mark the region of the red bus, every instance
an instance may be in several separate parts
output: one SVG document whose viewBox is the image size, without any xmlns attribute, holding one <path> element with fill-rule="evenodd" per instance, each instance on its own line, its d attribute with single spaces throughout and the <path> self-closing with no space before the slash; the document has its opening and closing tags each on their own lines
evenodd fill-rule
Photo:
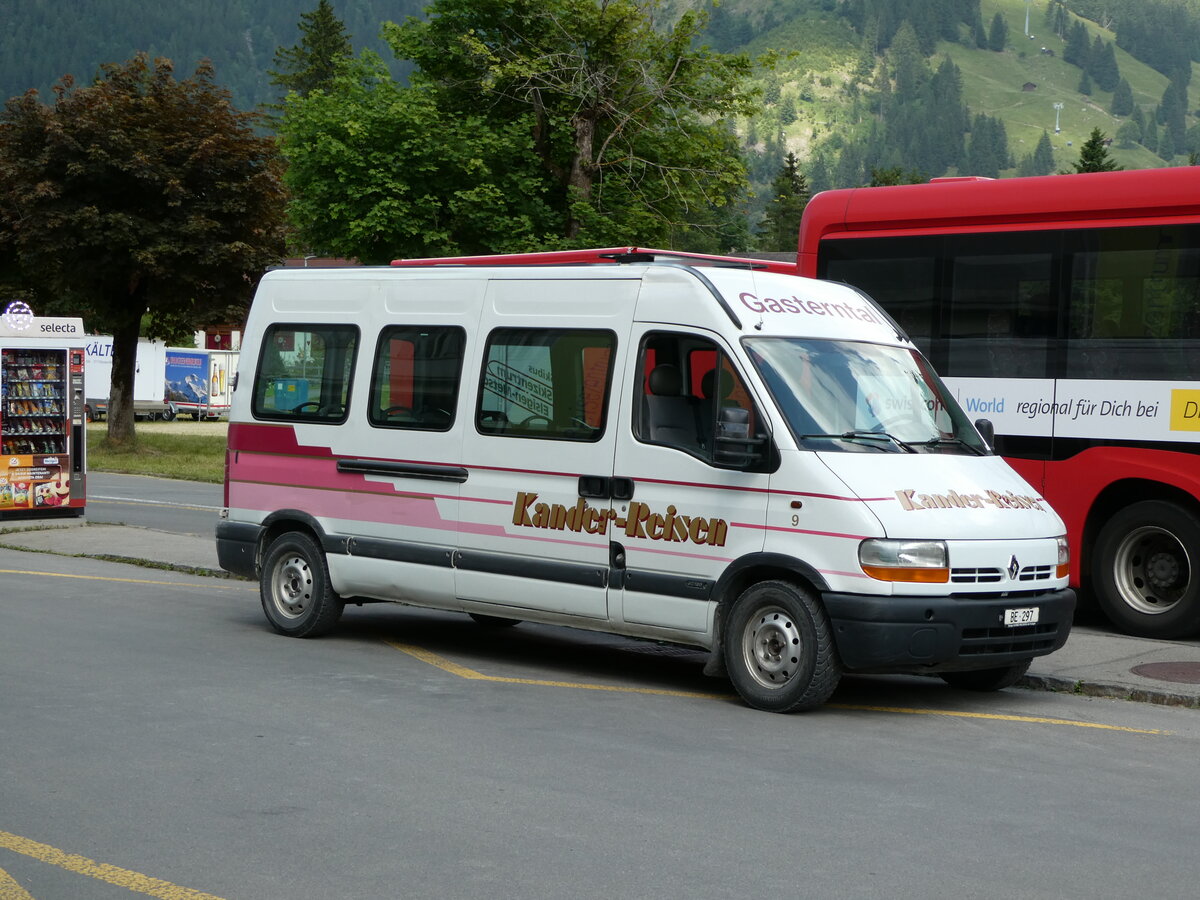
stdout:
<svg viewBox="0 0 1200 900">
<path fill-rule="evenodd" d="M 1072 586 L 1084 588 L 1118 629 L 1143 636 L 1180 639 L 1200 630 L 1200 166 L 997 180 L 973 178 L 937 179 L 927 184 L 827 191 L 811 198 L 800 228 L 798 263 L 800 274 L 853 284 L 879 301 L 925 352 L 970 416 L 989 419 L 995 427 L 995 449 L 1051 502 L 1069 527 Z"/>
</svg>

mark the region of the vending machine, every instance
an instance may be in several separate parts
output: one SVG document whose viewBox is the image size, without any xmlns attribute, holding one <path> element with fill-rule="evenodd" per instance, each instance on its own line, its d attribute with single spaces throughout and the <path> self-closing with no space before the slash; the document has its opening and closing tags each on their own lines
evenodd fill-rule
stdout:
<svg viewBox="0 0 1200 900">
<path fill-rule="evenodd" d="M 81 318 L 36 318 L 24 303 L 11 304 L 0 317 L 0 518 L 70 515 L 82 515 L 86 500 L 86 462 L 84 416 L 84 332 Z"/>
</svg>

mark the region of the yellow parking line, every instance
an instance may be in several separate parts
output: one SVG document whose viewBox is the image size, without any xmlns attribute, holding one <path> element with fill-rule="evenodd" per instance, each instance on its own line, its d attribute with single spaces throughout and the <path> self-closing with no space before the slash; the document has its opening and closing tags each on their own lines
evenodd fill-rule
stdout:
<svg viewBox="0 0 1200 900">
<path fill-rule="evenodd" d="M 25 575 L 58 578 L 154 585 L 163 585 L 177 587 L 195 587 L 190 583 L 186 583 L 158 580 L 84 575 L 27 570 L 14 570 L 0 569 L 0 574 Z M 257 588 L 241 585 L 229 585 L 213 584 L 209 586 L 215 589 L 226 590 L 256 591 Z"/>
<path fill-rule="evenodd" d="M 964 718 L 972 718 L 1038 724 L 1060 725 L 1150 735 L 1167 735 L 1172 732 L 1155 729 L 1139 729 L 1130 727 L 1063 719 L 1012 715 L 930 709 L 877 706 L 837 704 L 830 703 L 827 707 L 848 710 L 883 712 L 911 715 L 929 715 Z"/>
<path fill-rule="evenodd" d="M 129 870 L 102 863 L 0 830 L 0 847 L 14 851 L 57 867 L 161 900 L 222 900 L 214 895 L 193 890 Z M 5 894 L 4 880 L 0 877 L 0 900 L 10 900 L 10 896 Z M 28 894 L 11 894 L 11 900 L 23 900 Z"/>
<path fill-rule="evenodd" d="M 0 900 L 33 900 L 33 897 L 23 888 L 6 872 L 0 868 Z"/>
<path fill-rule="evenodd" d="M 730 694 L 705 693 L 603 685 L 487 675 L 453 662 L 433 652 L 417 646 L 388 641 L 390 646 L 450 674 L 469 680 L 601 691 L 708 699 L 730 699 Z M 1041 724 L 1071 726 L 1149 735 L 1165 735 L 1171 732 L 1052 718 L 914 708 L 828 703 L 827 708 L 857 711 L 881 712 L 910 715 L 929 715 Z"/>
<path fill-rule="evenodd" d="M 487 675 L 457 664 L 437 654 L 419 647 L 388 641 L 390 646 L 448 673 L 465 679 L 482 681 L 624 693 L 711 699 L 728 699 L 730 695 L 621 686 L 606 685 L 496 676 Z"/>
</svg>

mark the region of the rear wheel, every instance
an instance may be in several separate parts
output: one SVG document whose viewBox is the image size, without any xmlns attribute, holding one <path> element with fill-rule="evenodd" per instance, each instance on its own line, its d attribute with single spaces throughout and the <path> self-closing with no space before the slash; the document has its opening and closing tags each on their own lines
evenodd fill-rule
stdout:
<svg viewBox="0 0 1200 900">
<path fill-rule="evenodd" d="M 749 706 L 767 711 L 788 712 L 813 708 L 825 702 L 836 688 L 841 676 L 841 669 L 833 643 L 831 627 L 823 607 L 810 593 L 794 583 L 783 581 L 767 581 L 750 586 L 738 598 L 730 611 L 724 632 L 724 657 L 730 679 L 739 695 Z"/>
<path fill-rule="evenodd" d="M 1132 504 L 1114 514 L 1101 530 L 1093 547 L 1091 563 L 1092 586 L 1098 603 L 1105 615 L 1122 631 L 1144 637 L 1171 639 L 1187 637 L 1200 631 L 1200 576 L 1196 569 L 1197 556 L 1200 552 L 1200 519 L 1189 510 L 1169 501 L 1149 500 Z"/>
<path fill-rule="evenodd" d="M 941 673 L 940 677 L 949 685 L 956 688 L 980 692 L 993 692 L 1012 686 L 1026 673 L 1032 663 L 1030 658 L 1006 667 Z"/>
<path fill-rule="evenodd" d="M 324 554 L 310 536 L 301 532 L 288 532 L 275 539 L 269 546 L 260 577 L 260 598 L 265 615 L 274 629 L 281 634 L 296 637 L 312 637 L 327 633 L 337 624 L 344 606 L 342 599 L 333 591 Z"/>
</svg>

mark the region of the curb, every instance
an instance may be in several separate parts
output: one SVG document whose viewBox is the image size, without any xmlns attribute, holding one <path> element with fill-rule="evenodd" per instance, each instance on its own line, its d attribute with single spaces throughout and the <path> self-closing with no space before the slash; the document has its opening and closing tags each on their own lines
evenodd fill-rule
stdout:
<svg viewBox="0 0 1200 900">
<path fill-rule="evenodd" d="M 1125 700 L 1167 706 L 1191 708 L 1200 708 L 1200 698 L 1157 688 L 1141 688 L 1124 684 L 1075 680 L 1054 676 L 1026 674 L 1014 686 L 1027 689 L 1072 694 L 1101 698 Z"/>
</svg>

